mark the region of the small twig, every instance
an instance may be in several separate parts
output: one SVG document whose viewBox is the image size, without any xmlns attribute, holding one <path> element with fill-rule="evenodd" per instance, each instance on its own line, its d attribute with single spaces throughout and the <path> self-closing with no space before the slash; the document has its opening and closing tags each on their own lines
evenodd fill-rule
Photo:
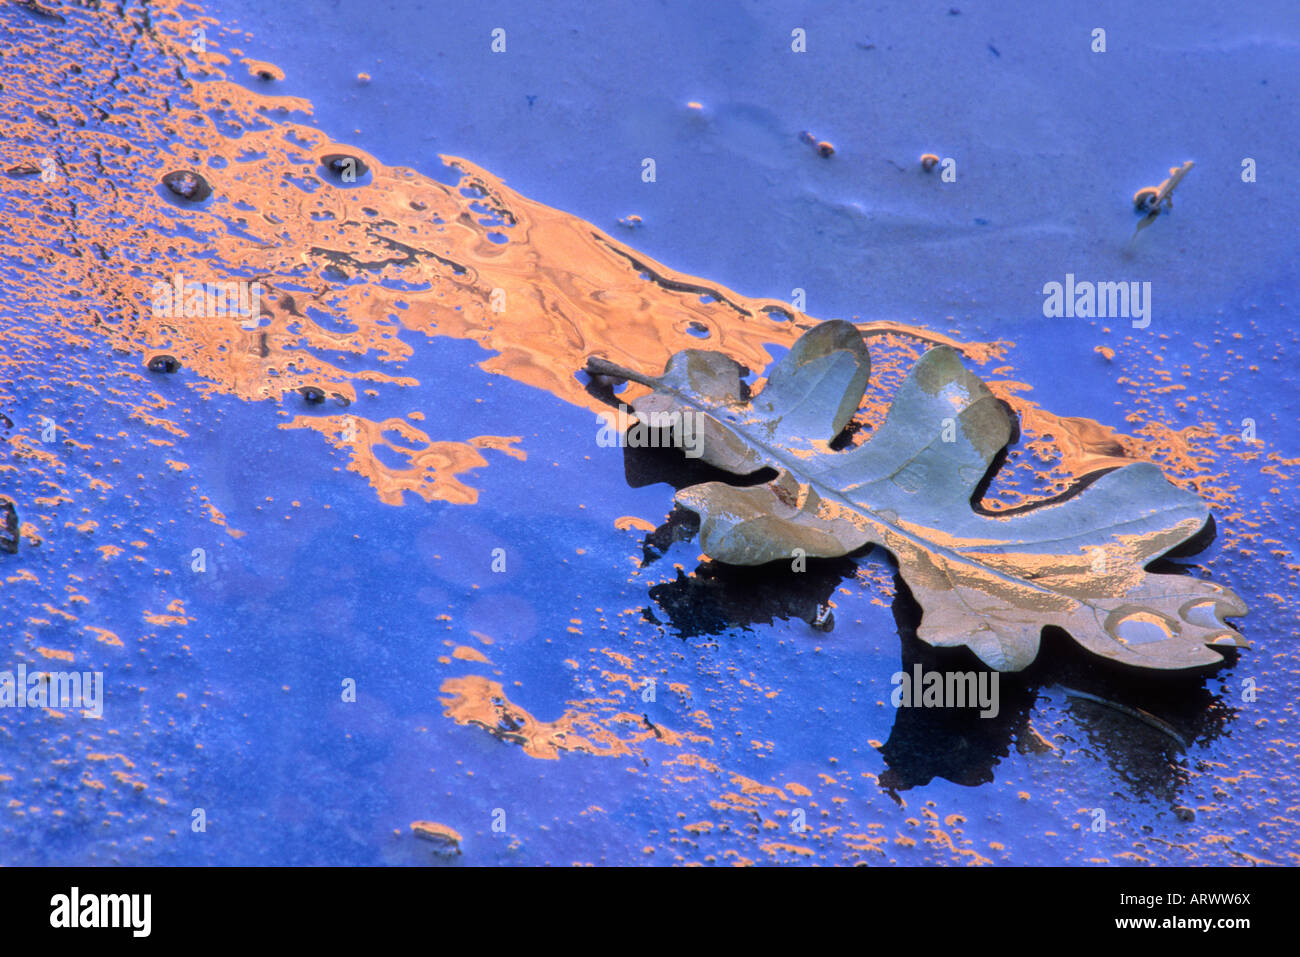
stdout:
<svg viewBox="0 0 1300 957">
<path fill-rule="evenodd" d="M 1171 724 L 1142 709 L 1135 708 L 1085 692 L 1058 685 L 1059 689 L 1067 695 L 1106 706 L 1136 719 L 1166 734 L 1175 740 L 1184 751 L 1188 748 L 1188 743 Z"/>
</svg>

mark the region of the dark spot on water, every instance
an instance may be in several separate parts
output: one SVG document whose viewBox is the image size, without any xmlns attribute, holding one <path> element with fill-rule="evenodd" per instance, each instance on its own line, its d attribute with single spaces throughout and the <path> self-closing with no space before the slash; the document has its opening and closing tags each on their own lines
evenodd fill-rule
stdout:
<svg viewBox="0 0 1300 957">
<path fill-rule="evenodd" d="M 13 554 L 18 551 L 20 539 L 20 524 L 14 503 L 7 496 L 0 496 L 0 549 Z"/>
<path fill-rule="evenodd" d="M 198 173 L 187 170 L 171 172 L 162 177 L 161 183 L 177 197 L 193 202 L 201 202 L 211 195 L 212 189 L 206 180 Z"/>
<path fill-rule="evenodd" d="M 687 333 L 694 337 L 704 339 L 710 337 L 711 333 L 707 326 L 697 321 L 691 321 L 686 329 Z"/>
<path fill-rule="evenodd" d="M 989 225 L 989 220 L 982 218 L 977 217 L 974 219 L 974 223 L 981 226 L 985 226 Z"/>
<path fill-rule="evenodd" d="M 306 402 L 313 404 L 318 404 L 324 402 L 326 396 L 323 390 L 314 386 L 302 386 L 298 390 Z"/>
<path fill-rule="evenodd" d="M 151 372 L 162 373 L 174 373 L 180 369 L 181 363 L 173 356 L 169 354 L 159 354 L 149 359 L 147 366 Z"/>
<path fill-rule="evenodd" d="M 799 133 L 799 139 L 800 141 L 810 145 L 814 145 L 816 141 L 815 137 L 809 130 L 804 130 Z"/>
<path fill-rule="evenodd" d="M 987 44 L 987 49 L 995 55 L 995 56 L 1000 58 L 1000 52 L 991 43 Z"/>
<path fill-rule="evenodd" d="M 834 617 L 832 609 L 828 605 L 819 604 L 811 618 L 809 623 L 816 630 L 828 633 L 834 629 Z"/>
<path fill-rule="evenodd" d="M 321 163 L 328 170 L 341 178 L 349 176 L 359 179 L 368 172 L 368 165 L 358 157 L 347 154 L 327 154 L 321 157 Z"/>
</svg>

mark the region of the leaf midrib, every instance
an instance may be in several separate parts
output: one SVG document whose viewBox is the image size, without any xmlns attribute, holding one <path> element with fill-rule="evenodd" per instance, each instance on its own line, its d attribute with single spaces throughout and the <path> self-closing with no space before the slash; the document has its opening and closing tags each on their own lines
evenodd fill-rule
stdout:
<svg viewBox="0 0 1300 957">
<path fill-rule="evenodd" d="M 949 561 L 974 567 L 1006 583 L 1027 586 L 1041 593 L 1057 596 L 1085 605 L 1097 612 L 1104 610 L 1088 599 L 1075 597 L 1024 578 L 1013 576 L 888 522 L 871 507 L 850 500 L 839 490 L 803 473 L 795 463 L 766 442 L 753 436 L 750 431 L 724 421 L 710 408 L 690 396 L 664 384 L 660 378 L 637 376 L 629 377 L 661 392 L 669 394 L 695 409 L 708 415 L 721 426 L 736 434 L 745 442 L 757 448 L 792 474 L 817 490 L 820 496 L 832 498 L 852 511 L 859 513 L 878 526 L 888 528 L 924 550 L 941 554 Z M 945 564 L 944 573 L 952 586 L 952 591 L 967 609 L 974 613 L 961 594 Z M 931 442 L 908 460 L 908 464 L 920 456 L 921 452 L 930 447 Z M 890 473 L 889 480 L 902 469 Z M 887 547 L 884 542 L 876 542 L 883 547 Z"/>
</svg>

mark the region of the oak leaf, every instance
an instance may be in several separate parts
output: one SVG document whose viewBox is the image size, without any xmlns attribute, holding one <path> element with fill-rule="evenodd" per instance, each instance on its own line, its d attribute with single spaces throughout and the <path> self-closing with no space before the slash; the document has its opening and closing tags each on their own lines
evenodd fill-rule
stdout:
<svg viewBox="0 0 1300 957">
<path fill-rule="evenodd" d="M 1009 412 L 949 346 L 932 347 L 918 360 L 892 401 L 884 423 L 866 443 L 841 452 L 829 447 L 856 413 L 869 379 L 870 359 L 861 334 L 850 322 L 831 320 L 813 326 L 771 370 L 762 391 L 747 399 L 742 366 L 724 354 L 699 349 L 677 352 L 659 377 L 643 375 L 596 356 L 588 360 L 589 373 L 638 381 L 654 390 L 632 403 L 639 421 L 680 427 L 704 462 L 742 476 L 770 467 L 777 478 L 745 488 L 713 481 L 681 489 L 675 500 L 701 515 L 700 542 L 707 557 L 734 565 L 755 565 L 800 557 L 838 557 L 874 543 L 894 553 L 901 575 L 923 612 L 917 635 L 932 646 L 967 646 L 987 665 L 1001 671 L 1019 671 L 1034 662 L 1045 625 L 1060 628 L 1086 649 L 1107 659 L 1144 668 L 1174 670 L 1219 664 L 1218 646 L 1247 646 L 1222 619 L 1248 611 L 1239 596 L 1225 587 L 1192 577 L 1148 572 L 1145 566 L 1196 536 L 1210 520 L 1202 499 L 1169 483 L 1155 464 L 1139 462 L 1107 472 L 1076 495 L 1005 515 L 976 512 L 971 498 L 1013 433 Z"/>
</svg>

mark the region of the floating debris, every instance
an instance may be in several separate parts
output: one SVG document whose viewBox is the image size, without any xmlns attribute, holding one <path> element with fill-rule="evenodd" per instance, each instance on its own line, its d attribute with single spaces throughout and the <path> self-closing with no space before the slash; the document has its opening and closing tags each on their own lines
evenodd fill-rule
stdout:
<svg viewBox="0 0 1300 957">
<path fill-rule="evenodd" d="M 814 629 L 824 632 L 829 632 L 833 630 L 834 626 L 834 617 L 832 608 L 827 605 L 823 605 L 819 604 L 809 622 Z"/>
<path fill-rule="evenodd" d="M 1172 191 L 1195 164 L 1189 160 L 1179 167 L 1170 167 L 1169 176 L 1156 187 L 1146 187 L 1139 190 L 1133 196 L 1135 211 L 1140 212 L 1158 213 L 1162 209 L 1172 209 Z"/>
<path fill-rule="evenodd" d="M 193 202 L 201 202 L 211 195 L 212 189 L 206 180 L 198 173 L 186 170 L 171 172 L 162 177 L 162 183 L 177 197 Z"/>
<path fill-rule="evenodd" d="M 643 218 L 639 215 L 633 214 L 618 220 L 619 224 L 627 228 L 640 228 L 643 224 Z"/>
<path fill-rule="evenodd" d="M 804 130 L 799 133 L 798 137 L 800 141 L 814 147 L 821 156 L 825 157 L 829 157 L 833 155 L 835 151 L 834 146 L 829 141 L 823 140 L 819 141 L 813 133 L 807 130 Z"/>
<path fill-rule="evenodd" d="M 923 169 L 927 172 L 931 172 L 939 163 L 940 159 L 936 154 L 930 153 L 925 153 L 920 158 L 920 162 Z"/>
<path fill-rule="evenodd" d="M 0 549 L 11 554 L 16 554 L 19 546 L 21 528 L 14 502 L 6 496 L 0 495 Z"/>
<path fill-rule="evenodd" d="M 1139 221 L 1129 242 L 1130 249 L 1141 230 L 1148 226 L 1165 210 L 1172 209 L 1172 191 L 1195 164 L 1189 160 L 1179 167 L 1170 167 L 1169 176 L 1156 187 L 1145 187 L 1137 191 L 1133 197 L 1134 211 L 1147 214 Z"/>
<path fill-rule="evenodd" d="M 285 78 L 284 72 L 277 66 L 269 62 L 251 59 L 247 59 L 243 61 L 247 67 L 250 76 L 264 82 L 281 81 Z"/>
<path fill-rule="evenodd" d="M 445 854 L 460 854 L 461 835 L 453 829 L 445 825 L 430 821 L 416 821 L 411 823 L 410 827 L 415 836 L 435 844 L 437 852 Z"/>
</svg>

